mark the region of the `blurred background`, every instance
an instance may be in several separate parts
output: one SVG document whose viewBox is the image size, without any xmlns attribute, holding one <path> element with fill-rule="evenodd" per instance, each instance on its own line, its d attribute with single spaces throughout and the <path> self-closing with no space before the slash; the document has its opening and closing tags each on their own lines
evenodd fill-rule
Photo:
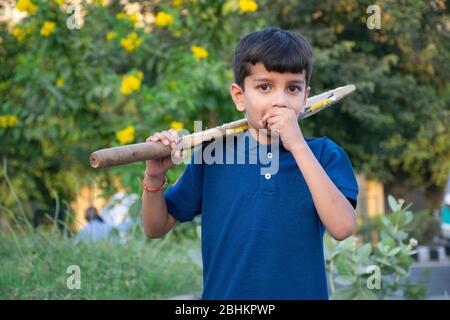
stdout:
<svg viewBox="0 0 450 320">
<path fill-rule="evenodd" d="M 201 292 L 200 216 L 190 223 L 180 224 L 163 239 L 145 239 L 140 222 L 140 199 L 144 162 L 109 169 L 93 170 L 87 159 L 94 150 L 144 141 L 153 132 L 172 128 L 194 132 L 194 120 L 201 120 L 207 128 L 244 117 L 235 108 L 228 91 L 233 78 L 231 63 L 235 46 L 242 36 L 267 26 L 277 26 L 301 32 L 312 45 L 314 58 L 311 95 L 350 83 L 356 84 L 357 91 L 334 107 L 302 122 L 302 131 L 306 137 L 328 136 L 345 149 L 357 174 L 360 191 L 358 202 L 358 228 L 354 236 L 338 244 L 326 236 L 326 255 L 331 297 L 337 299 L 446 299 L 450 293 L 450 108 L 449 67 L 450 54 L 448 1 L 434 0 L 383 1 L 341 0 L 304 1 L 184 0 L 162 1 L 0 0 L 0 291 L 0 299 L 145 299 L 183 297 L 197 298 Z M 371 266 L 378 266 L 382 279 L 380 287 L 370 288 Z M 186 166 L 178 165 L 168 172 L 169 183 L 174 183 Z"/>
</svg>

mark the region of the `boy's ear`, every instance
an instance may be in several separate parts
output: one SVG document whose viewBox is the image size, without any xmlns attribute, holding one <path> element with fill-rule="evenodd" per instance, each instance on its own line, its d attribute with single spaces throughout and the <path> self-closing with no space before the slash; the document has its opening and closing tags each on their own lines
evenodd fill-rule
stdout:
<svg viewBox="0 0 450 320">
<path fill-rule="evenodd" d="M 233 100 L 236 106 L 236 109 L 239 111 L 244 112 L 245 110 L 245 100 L 242 88 L 238 85 L 238 84 L 234 83 L 230 86 L 230 93 Z"/>
</svg>

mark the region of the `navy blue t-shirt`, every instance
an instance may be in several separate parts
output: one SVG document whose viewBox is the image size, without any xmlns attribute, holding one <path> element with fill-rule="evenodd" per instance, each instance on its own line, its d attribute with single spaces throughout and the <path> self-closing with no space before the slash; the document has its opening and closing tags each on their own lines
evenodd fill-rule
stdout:
<svg viewBox="0 0 450 320">
<path fill-rule="evenodd" d="M 283 147 L 282 143 L 260 144 L 247 131 L 230 138 L 224 138 L 196 148 L 186 169 L 177 182 L 164 193 L 168 211 L 179 222 L 191 221 L 196 215 L 201 214 L 202 236 L 203 277 L 204 288 L 201 299 L 328 299 L 328 295 L 323 250 L 323 236 L 325 228 L 318 215 L 305 180 L 292 154 Z M 332 181 L 356 209 L 358 185 L 350 162 L 344 150 L 327 137 L 304 139 Z M 211 163 L 211 159 L 204 160 L 205 155 L 216 156 L 216 163 Z M 269 171 L 268 161 L 277 162 Z M 227 158 L 235 160 L 230 163 L 222 164 Z M 256 153 L 258 161 L 252 158 Z"/>
</svg>

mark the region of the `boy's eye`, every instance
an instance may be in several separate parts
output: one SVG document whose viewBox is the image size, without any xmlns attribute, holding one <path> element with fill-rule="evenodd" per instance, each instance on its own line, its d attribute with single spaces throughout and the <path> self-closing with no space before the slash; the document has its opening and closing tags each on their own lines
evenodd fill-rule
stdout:
<svg viewBox="0 0 450 320">
<path fill-rule="evenodd" d="M 268 86 L 270 85 L 264 84 L 260 85 L 258 87 L 259 90 L 264 92 L 268 91 L 270 87 Z"/>
<path fill-rule="evenodd" d="M 288 86 L 288 88 L 289 92 L 294 93 L 298 91 L 299 93 L 301 90 L 301 88 L 297 86 Z"/>
</svg>

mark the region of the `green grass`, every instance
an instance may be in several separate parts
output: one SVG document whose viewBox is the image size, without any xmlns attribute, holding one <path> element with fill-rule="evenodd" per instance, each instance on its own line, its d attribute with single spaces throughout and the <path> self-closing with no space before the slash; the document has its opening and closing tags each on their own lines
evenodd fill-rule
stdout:
<svg viewBox="0 0 450 320">
<path fill-rule="evenodd" d="M 163 239 L 146 239 L 138 225 L 133 232 L 132 239 L 125 244 L 111 243 L 106 241 L 91 243 L 74 243 L 73 239 L 61 236 L 58 232 L 50 230 L 41 230 L 34 232 L 26 231 L 21 233 L 10 230 L 9 234 L 0 233 L 0 299 L 162 299 L 176 295 L 189 293 L 200 294 L 202 285 L 201 269 L 189 256 L 189 250 L 200 250 L 200 239 L 193 240 L 188 238 L 178 239 L 170 233 Z M 81 289 L 69 290 L 66 283 L 70 275 L 66 272 L 69 265 L 78 265 L 81 272 Z"/>
</svg>

